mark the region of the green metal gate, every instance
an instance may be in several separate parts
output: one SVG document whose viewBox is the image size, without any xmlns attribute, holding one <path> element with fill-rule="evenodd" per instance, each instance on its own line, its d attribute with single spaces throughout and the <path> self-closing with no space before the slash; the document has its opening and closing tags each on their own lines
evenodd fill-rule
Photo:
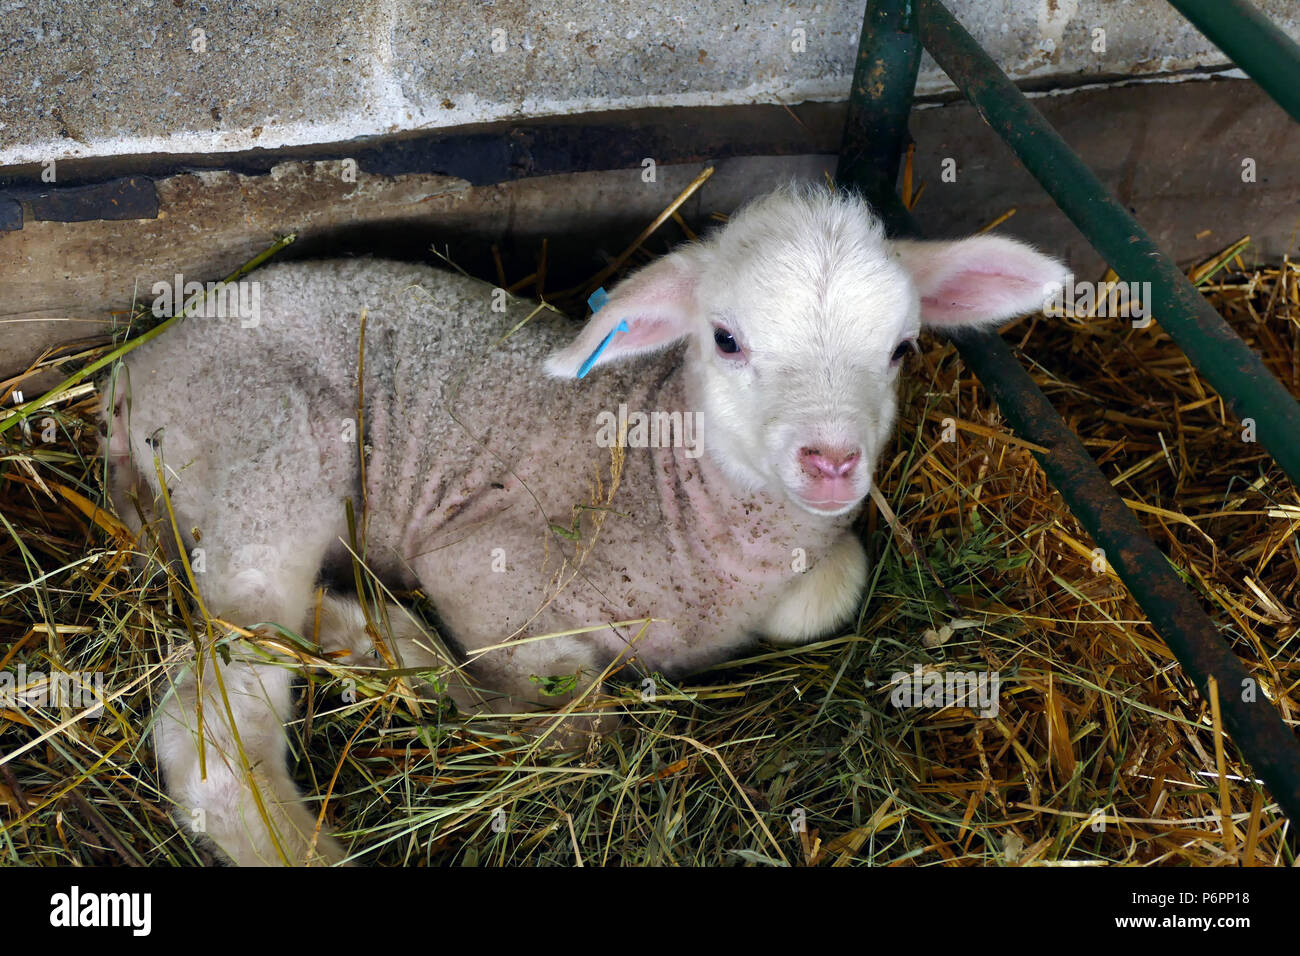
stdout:
<svg viewBox="0 0 1300 956">
<path fill-rule="evenodd" d="M 1220 316 L 938 0 L 868 0 L 837 178 L 862 190 L 896 233 L 921 233 L 895 192 L 922 47 L 927 50 L 1123 281 L 1150 283 L 1152 313 L 1239 420 L 1253 419 L 1259 440 L 1295 484 L 1300 485 L 1300 406 Z M 1048 451 L 1035 456 L 1201 692 L 1209 698 L 1211 680 L 1218 687 L 1224 725 L 1291 822 L 1300 824 L 1300 741 L 1263 696 L 1242 694 L 1249 676 L 1191 592 L 1182 584 L 1165 556 L 1144 533 L 1128 507 L 999 336 L 986 334 L 956 340 L 957 348 L 1018 433 Z M 1177 8 L 1298 121 L 1300 117 L 1300 48 L 1243 0 L 1170 0 Z"/>
</svg>

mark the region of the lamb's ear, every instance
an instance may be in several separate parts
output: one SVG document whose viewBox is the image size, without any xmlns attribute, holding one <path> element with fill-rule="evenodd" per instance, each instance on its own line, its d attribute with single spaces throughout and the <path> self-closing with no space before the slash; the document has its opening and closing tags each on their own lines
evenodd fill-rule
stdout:
<svg viewBox="0 0 1300 956">
<path fill-rule="evenodd" d="M 616 285 L 605 303 L 569 345 L 553 353 L 545 362 L 546 373 L 556 377 L 573 378 L 610 333 L 626 321 L 627 330 L 614 335 L 593 364 L 592 369 L 631 356 L 664 349 L 688 335 L 695 308 L 696 262 L 693 250 L 687 249 L 669 255 L 632 274 Z"/>
<path fill-rule="evenodd" d="M 892 253 L 911 274 L 921 296 L 921 322 L 924 326 L 948 328 L 992 326 L 1043 307 L 1053 292 L 1066 282 L 1067 267 L 1018 241 L 994 235 L 981 235 L 954 241 L 929 241 L 895 240 L 890 243 Z"/>
</svg>

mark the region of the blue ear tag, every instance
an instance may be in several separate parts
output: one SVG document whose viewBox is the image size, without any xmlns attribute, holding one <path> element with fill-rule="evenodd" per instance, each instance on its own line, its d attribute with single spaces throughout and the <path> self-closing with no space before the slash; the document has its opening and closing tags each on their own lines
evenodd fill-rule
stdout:
<svg viewBox="0 0 1300 956">
<path fill-rule="evenodd" d="M 617 333 L 630 331 L 625 320 L 621 320 L 616 328 L 609 333 L 580 367 L 576 377 L 580 379 L 586 376 Z M 608 294 L 602 287 L 593 292 L 587 301 L 594 315 L 605 305 L 609 298 Z"/>
</svg>

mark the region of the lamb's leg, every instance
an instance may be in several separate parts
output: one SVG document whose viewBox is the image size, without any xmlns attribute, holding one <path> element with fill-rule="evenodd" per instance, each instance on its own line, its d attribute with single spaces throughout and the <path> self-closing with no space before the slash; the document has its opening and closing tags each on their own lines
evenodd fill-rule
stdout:
<svg viewBox="0 0 1300 956">
<path fill-rule="evenodd" d="M 289 717 L 291 673 L 285 667 L 234 660 L 229 666 L 220 662 L 208 657 L 202 670 L 203 733 L 206 768 L 201 767 L 197 732 L 199 688 L 194 666 L 187 666 L 158 710 L 155 739 L 159 760 L 179 817 L 193 832 L 211 839 L 236 865 L 271 865 L 328 864 L 341 861 L 347 854 L 326 828 L 317 833 L 315 816 L 303 803 L 289 775 L 287 765 L 288 748 L 282 723 Z"/>
<path fill-rule="evenodd" d="M 858 607 L 867 576 L 867 558 L 862 545 L 855 535 L 846 531 L 834 544 L 828 554 L 792 583 L 766 618 L 763 636 L 777 643 L 788 644 L 802 643 L 827 634 L 848 622 Z"/>
<path fill-rule="evenodd" d="M 613 712 L 587 713 L 586 702 L 597 696 L 594 691 L 586 697 L 577 714 L 563 715 L 548 712 L 561 707 L 585 692 L 600 671 L 589 651 L 578 641 L 566 641 L 565 651 L 557 651 L 554 642 L 520 646 L 496 652 L 470 666 L 452 669 L 422 627 L 399 604 L 386 604 L 387 632 L 383 635 L 399 667 L 426 669 L 440 674 L 438 682 L 462 714 L 488 715 L 537 715 L 512 724 L 525 734 L 545 738 L 547 746 L 568 749 L 585 747 L 592 735 L 612 732 L 619 722 Z M 348 650 L 347 661 L 360 661 L 372 666 L 382 666 L 366 628 L 366 619 L 356 598 L 325 593 L 321 600 L 318 641 L 324 651 Z M 583 681 L 574 691 L 539 702 L 539 687 L 527 678 L 530 674 L 558 675 L 581 672 Z M 308 617 L 314 622 L 316 618 L 313 608 Z"/>
<path fill-rule="evenodd" d="M 317 830 L 316 816 L 303 802 L 288 772 L 288 743 L 283 723 L 290 718 L 292 673 L 286 660 L 266 661 L 253 656 L 241 642 L 232 642 L 230 664 L 223 663 L 220 655 L 206 648 L 201 666 L 192 659 L 177 668 L 159 703 L 154 734 L 160 765 L 182 822 L 210 840 L 239 865 L 326 864 L 341 861 L 347 854 L 326 829 Z M 301 621 L 321 551 L 240 548 L 230 563 L 220 562 L 221 542 L 213 540 L 208 552 L 220 565 L 203 576 L 213 584 L 203 590 L 211 614 L 234 623 Z M 200 702 L 203 734 L 199 744 Z"/>
<path fill-rule="evenodd" d="M 328 548 L 347 531 L 343 499 L 358 494 L 357 448 L 340 422 L 351 423 L 355 408 L 330 391 L 328 376 L 303 382 L 264 377 L 279 361 L 268 339 L 251 338 L 248 351 L 233 348 L 208 380 L 204 364 L 202 377 L 179 374 L 157 356 L 130 363 L 130 390 L 104 394 L 111 496 L 119 514 L 129 517 L 136 505 L 128 499 L 136 490 L 171 559 L 172 543 L 183 539 L 207 615 L 244 629 L 264 622 L 299 629 L 314 595 L 314 582 Z M 316 832 L 316 813 L 304 804 L 290 776 L 284 721 L 290 717 L 292 672 L 288 660 L 259 658 L 244 641 L 230 640 L 215 650 L 205 632 L 201 660 L 188 645 L 171 658 L 167 679 L 157 687 L 153 733 L 160 767 L 182 823 L 215 843 L 232 861 L 243 864 L 318 863 L 338 861 L 346 855 L 332 835 Z M 172 354 L 180 367 L 193 368 L 192 353 Z M 224 625 L 212 623 L 212 631 L 225 641 Z M 219 390 L 238 387 L 237 398 Z M 228 664 L 217 651 L 229 651 Z M 163 479 L 169 500 L 163 504 Z"/>
<path fill-rule="evenodd" d="M 531 655 L 523 659 L 510 655 L 510 666 L 496 668 L 482 664 L 475 668 L 455 667 L 436 649 L 433 641 L 406 609 L 388 601 L 382 615 L 388 626 L 382 637 L 399 668 L 417 668 L 438 674 L 438 684 L 462 714 L 525 714 L 549 709 L 529 700 L 538 696 L 537 687 L 515 671 L 521 667 L 525 674 L 538 671 L 562 673 L 579 665 L 558 663 L 535 648 L 520 647 Z M 342 661 L 372 667 L 384 666 L 366 629 L 366 617 L 357 598 L 328 593 L 322 594 L 318 618 L 314 607 L 308 611 L 308 624 L 303 633 L 310 635 L 319 623 L 316 639 L 324 652 L 347 651 Z M 548 739 L 574 745 L 575 735 L 603 731 L 603 724 L 579 715 L 563 721 L 564 726 L 548 735 Z M 530 733 L 542 733 L 559 718 L 547 714 L 519 727 Z M 561 705 L 574 695 L 568 693 L 547 702 L 553 706 Z M 589 681 L 593 674 L 593 666 L 589 660 L 581 666 Z M 483 676 L 482 686 L 474 677 Z"/>
<path fill-rule="evenodd" d="M 469 667 L 492 693 L 482 710 L 514 715 L 527 715 L 514 725 L 528 735 L 542 739 L 546 747 L 567 750 L 585 748 L 592 737 L 613 732 L 622 720 L 617 711 L 598 705 L 602 669 L 590 646 L 583 640 L 570 637 L 559 637 L 536 642 L 521 643 L 479 656 L 471 653 Z M 549 696 L 542 691 L 544 677 L 565 678 L 574 674 L 577 679 L 572 688 Z"/>
</svg>

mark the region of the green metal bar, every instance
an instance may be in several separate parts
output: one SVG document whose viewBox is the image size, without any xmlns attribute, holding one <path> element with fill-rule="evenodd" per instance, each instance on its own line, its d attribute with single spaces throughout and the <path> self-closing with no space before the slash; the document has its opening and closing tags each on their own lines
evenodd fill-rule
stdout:
<svg viewBox="0 0 1300 956">
<path fill-rule="evenodd" d="M 1095 542 L 1203 696 L 1208 700 L 1210 676 L 1217 682 L 1224 726 L 1288 818 L 1300 823 L 1300 743 L 1220 635 L 1218 629 L 1174 571 L 1170 561 L 1147 536 L 1123 500 L 999 335 L 987 333 L 953 338 L 962 357 L 1020 436 L 1049 450 L 1046 454 L 1034 453 L 1047 476 Z M 878 206 L 892 230 L 919 236 L 920 230 L 895 195 L 891 202 Z"/>
<path fill-rule="evenodd" d="M 839 181 L 857 183 L 870 200 L 894 194 L 903 151 L 908 140 L 907 122 L 922 51 L 916 28 L 916 10 L 911 0 L 869 0 L 865 10 L 850 101 L 836 176 Z"/>
<path fill-rule="evenodd" d="M 1243 694 L 1250 678 L 1193 595 L 1182 585 L 1165 556 L 1145 534 L 1126 505 L 999 336 L 985 333 L 956 340 L 964 360 L 997 402 L 1014 429 L 1026 439 L 1049 450 L 1035 457 L 1098 545 L 1202 693 L 1207 694 L 1210 676 L 1217 682 L 1225 726 L 1290 820 L 1300 822 L 1300 743 L 1260 693 Z M 916 74 L 906 69 L 876 69 L 877 57 L 860 56 L 852 94 L 855 100 L 877 96 L 887 98 L 891 108 L 874 110 L 867 104 L 851 104 L 850 116 L 875 116 L 884 125 L 844 137 L 847 144 L 871 134 L 890 144 L 906 142 L 907 111 L 900 107 L 911 99 Z M 915 222 L 892 191 L 873 195 L 876 207 L 894 232 L 920 234 Z M 874 190 L 886 176 L 842 160 L 840 181 Z M 870 0 L 863 35 L 883 7 L 891 7 L 897 15 L 907 0 Z M 872 70 L 872 83 L 861 82 L 863 70 Z"/>
<path fill-rule="evenodd" d="M 1217 682 L 1223 725 L 1291 821 L 1300 821 L 1300 744 L 1228 646 L 1196 598 L 1180 581 L 1167 558 L 1143 531 L 1134 516 L 1004 342 L 992 335 L 957 343 L 964 361 L 977 375 L 1017 433 L 1050 451 L 1034 455 L 1098 546 L 1205 699 L 1209 699 L 1209 677 Z"/>
<path fill-rule="evenodd" d="M 1176 9 L 1247 74 L 1296 120 L 1300 122 L 1300 46 L 1246 0 L 1168 0 Z"/>
<path fill-rule="evenodd" d="M 937 62 L 1123 280 L 1149 284 L 1152 313 L 1239 419 L 1253 419 L 1257 437 L 1295 484 L 1300 485 L 1300 405 L 1168 258 L 954 18 L 938 0 L 917 0 L 921 40 Z"/>
</svg>

